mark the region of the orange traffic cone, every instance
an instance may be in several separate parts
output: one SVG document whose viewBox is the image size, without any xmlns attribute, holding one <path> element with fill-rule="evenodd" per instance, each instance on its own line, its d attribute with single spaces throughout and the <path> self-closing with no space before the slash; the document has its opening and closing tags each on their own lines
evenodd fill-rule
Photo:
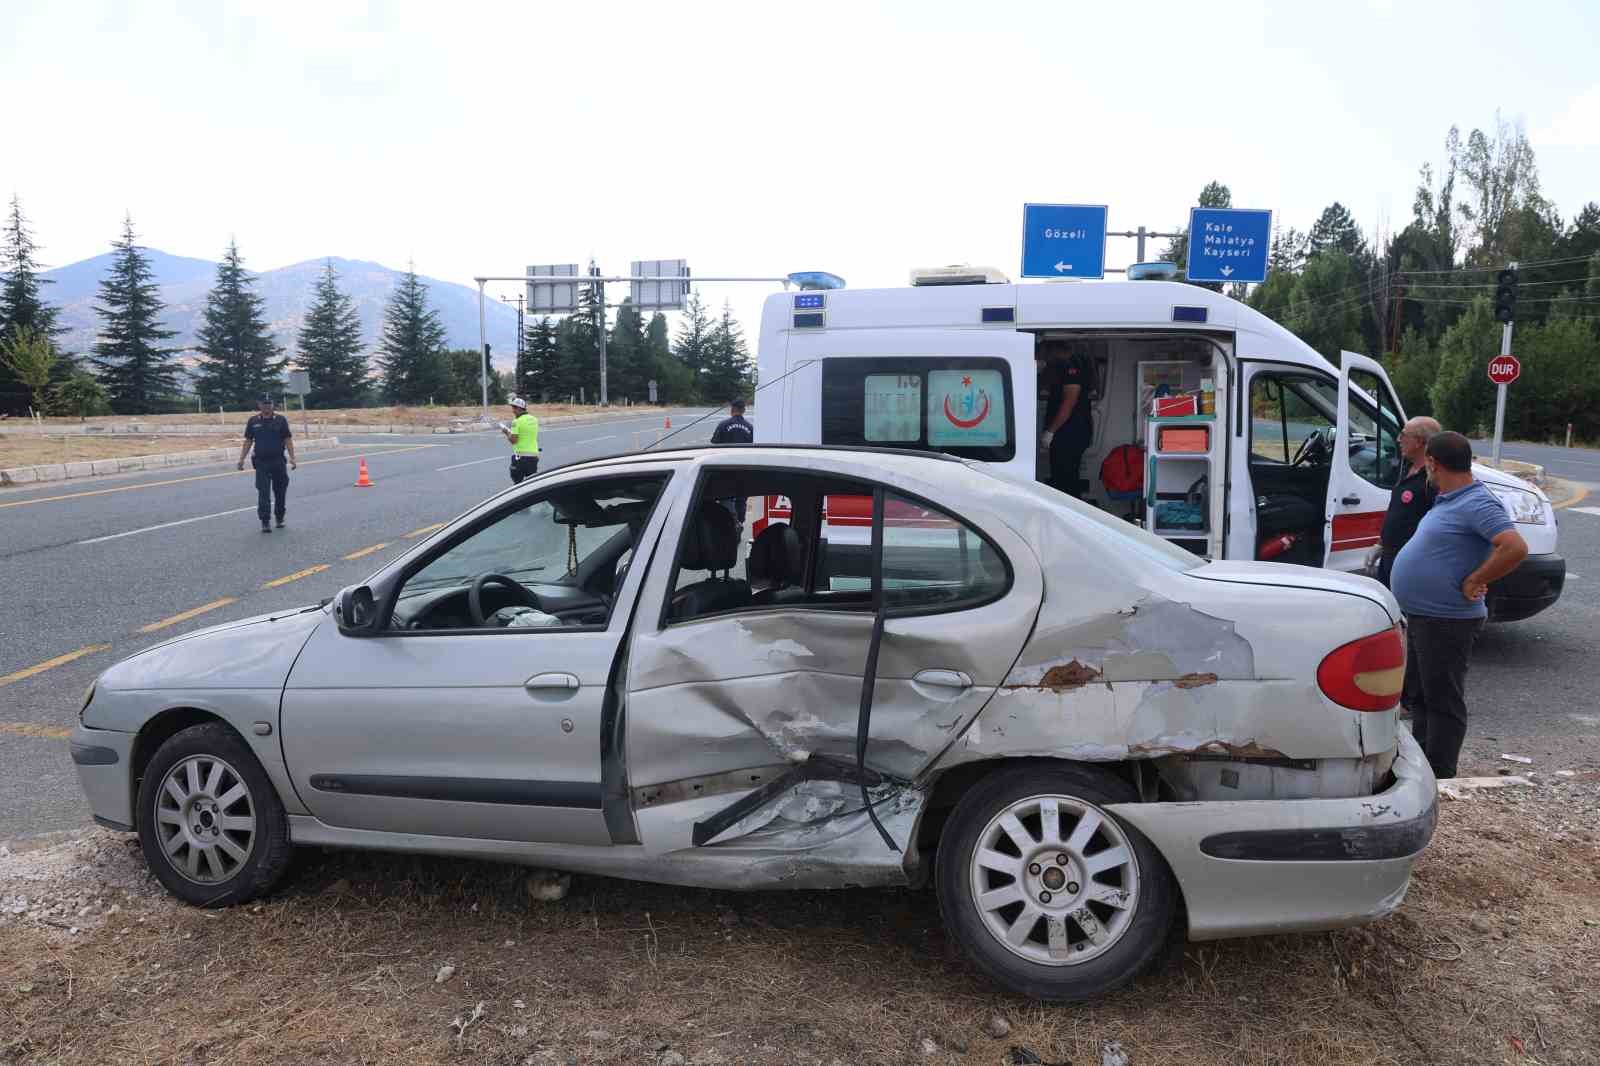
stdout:
<svg viewBox="0 0 1600 1066">
<path fill-rule="evenodd" d="M 665 428 L 670 430 L 672 428 L 670 416 L 665 418 Z"/>
<path fill-rule="evenodd" d="M 374 483 L 370 480 L 367 465 L 363 456 L 359 460 L 357 487 L 372 487 Z"/>
</svg>

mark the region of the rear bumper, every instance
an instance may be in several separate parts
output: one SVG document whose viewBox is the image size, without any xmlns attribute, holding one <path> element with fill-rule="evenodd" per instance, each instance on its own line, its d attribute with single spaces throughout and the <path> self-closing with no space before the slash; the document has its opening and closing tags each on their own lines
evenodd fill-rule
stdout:
<svg viewBox="0 0 1600 1066">
<path fill-rule="evenodd" d="M 1149 837 L 1171 867 L 1185 896 L 1190 938 L 1198 940 L 1265 934 L 1327 930 L 1372 921 L 1394 911 L 1403 900 L 1415 860 L 1431 838 L 1437 814 L 1437 785 L 1428 764 L 1408 730 L 1400 729 L 1393 784 L 1381 794 L 1346 799 L 1280 800 L 1115 805 L 1109 809 Z"/>
<path fill-rule="evenodd" d="M 1551 554 L 1529 555 L 1514 571 L 1490 585 L 1486 598 L 1489 620 L 1495 622 L 1514 621 L 1528 618 L 1554 604 L 1563 592 L 1567 564 L 1561 555 Z"/>
<path fill-rule="evenodd" d="M 70 740 L 70 749 L 79 781 L 96 821 L 101 824 L 119 828 L 130 827 L 134 824 L 130 775 L 131 752 L 136 737 L 134 733 L 89 728 L 80 724 L 74 728 Z"/>
</svg>

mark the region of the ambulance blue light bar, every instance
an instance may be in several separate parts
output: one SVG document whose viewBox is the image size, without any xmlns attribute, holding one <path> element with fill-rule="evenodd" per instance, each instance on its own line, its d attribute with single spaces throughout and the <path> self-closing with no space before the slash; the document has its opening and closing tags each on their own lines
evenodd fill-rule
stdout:
<svg viewBox="0 0 1600 1066">
<path fill-rule="evenodd" d="M 797 310 L 823 310 L 826 305 L 826 294 L 822 292 L 804 292 L 796 294 L 793 298 L 793 307 Z"/>
<path fill-rule="evenodd" d="M 1176 322 L 1207 323 L 1208 309 L 1203 306 L 1186 306 L 1178 305 L 1173 307 L 1172 320 Z"/>
<path fill-rule="evenodd" d="M 841 289 L 846 287 L 845 279 L 830 273 L 818 271 L 803 271 L 788 274 L 787 278 L 790 283 L 795 285 L 802 290 L 818 290 Z"/>
</svg>

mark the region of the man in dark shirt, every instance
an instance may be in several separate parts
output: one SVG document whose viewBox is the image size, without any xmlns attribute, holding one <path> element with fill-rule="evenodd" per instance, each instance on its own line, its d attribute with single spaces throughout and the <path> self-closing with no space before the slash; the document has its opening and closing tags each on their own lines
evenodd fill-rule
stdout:
<svg viewBox="0 0 1600 1066">
<path fill-rule="evenodd" d="M 728 443 L 745 444 L 752 443 L 754 435 L 753 426 L 744 417 L 745 405 L 743 399 L 734 399 L 730 405 L 730 417 L 723 420 L 716 426 L 711 441 L 712 445 Z"/>
<path fill-rule="evenodd" d="M 285 526 L 285 498 L 289 481 L 288 470 L 296 468 L 295 450 L 289 422 L 283 415 L 275 413 L 272 397 L 264 394 L 258 398 L 258 413 L 248 420 L 237 468 L 241 470 L 248 454 L 254 467 L 258 501 L 257 511 L 262 533 L 271 532 L 269 520 L 275 512 L 277 528 Z"/>
<path fill-rule="evenodd" d="M 1058 490 L 1078 499 L 1084 495 L 1084 484 L 1079 477 L 1079 468 L 1093 437 L 1091 394 L 1094 377 L 1093 363 L 1086 354 L 1060 341 L 1047 341 L 1044 346 L 1044 384 L 1048 391 L 1044 428 L 1039 443 L 1049 454 L 1050 484 Z"/>
<path fill-rule="evenodd" d="M 1436 491 L 1428 482 L 1425 461 L 1426 446 L 1430 438 L 1441 431 L 1439 423 L 1433 418 L 1422 416 L 1408 420 L 1399 435 L 1399 449 L 1406 468 L 1393 490 L 1380 535 L 1380 556 L 1376 578 L 1387 587 L 1395 558 L 1414 534 L 1418 525 L 1433 503 Z"/>
</svg>

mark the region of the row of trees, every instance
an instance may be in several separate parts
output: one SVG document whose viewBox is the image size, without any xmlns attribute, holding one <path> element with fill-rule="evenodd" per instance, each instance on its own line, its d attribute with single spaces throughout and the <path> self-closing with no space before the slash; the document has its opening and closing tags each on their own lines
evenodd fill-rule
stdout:
<svg viewBox="0 0 1600 1066">
<path fill-rule="evenodd" d="M 1494 390 L 1486 378 L 1487 362 L 1500 351 L 1501 329 L 1491 305 L 1497 273 L 1511 262 L 1519 262 L 1519 298 L 1516 306 L 1513 348 L 1525 367 L 1508 406 L 1507 433 L 1530 439 L 1559 439 L 1569 422 L 1581 438 L 1600 438 L 1600 204 L 1589 202 L 1567 221 L 1540 191 L 1535 152 L 1520 126 L 1498 121 L 1492 130 L 1448 131 L 1442 167 L 1422 166 L 1409 222 L 1397 234 L 1376 226 L 1369 237 L 1342 203 L 1332 202 L 1306 231 L 1282 227 L 1272 241 L 1267 282 L 1255 286 L 1229 285 L 1229 293 L 1281 323 L 1336 364 L 1343 350 L 1374 353 L 1383 360 L 1408 414 L 1432 413 L 1450 427 L 1470 432 L 1492 425 Z M 1201 206 L 1232 207 L 1229 187 L 1215 181 L 1200 193 Z M 1181 264 L 1187 256 L 1185 239 L 1170 243 L 1162 257 Z"/>
<path fill-rule="evenodd" d="M 231 241 L 221 261 L 196 334 L 192 393 L 183 380 L 181 350 L 168 343 L 176 334 L 161 323 L 164 308 L 148 257 L 138 244 L 131 218 L 126 219 L 94 308 L 101 321 L 98 337 L 86 361 L 60 349 L 59 310 L 46 300 L 37 247 L 15 196 L 0 239 L 0 410 L 18 413 L 34 408 L 62 414 L 147 413 L 185 409 L 198 394 L 208 406 L 250 407 L 260 393 L 281 394 L 290 357 L 270 334 L 261 299 L 236 243 Z M 368 364 L 358 312 L 330 262 L 317 283 L 296 341 L 294 363 L 309 374 L 308 408 L 350 407 L 383 400 L 399 404 L 478 403 L 487 360 L 474 349 L 449 349 L 443 325 L 414 269 L 408 270 L 387 303 L 373 371 Z M 667 320 L 659 312 L 646 323 L 635 307 L 625 302 L 607 334 L 610 397 L 645 401 L 651 379 L 662 401 L 724 400 L 748 389 L 752 362 L 741 332 L 729 309 L 714 323 L 696 297 L 675 343 L 669 342 Z M 598 397 L 597 308 L 588 303 L 564 320 L 539 319 L 529 326 L 512 382 L 519 393 L 542 400 Z M 491 404 L 505 401 L 505 381 L 491 371 L 487 379 Z"/>
</svg>

